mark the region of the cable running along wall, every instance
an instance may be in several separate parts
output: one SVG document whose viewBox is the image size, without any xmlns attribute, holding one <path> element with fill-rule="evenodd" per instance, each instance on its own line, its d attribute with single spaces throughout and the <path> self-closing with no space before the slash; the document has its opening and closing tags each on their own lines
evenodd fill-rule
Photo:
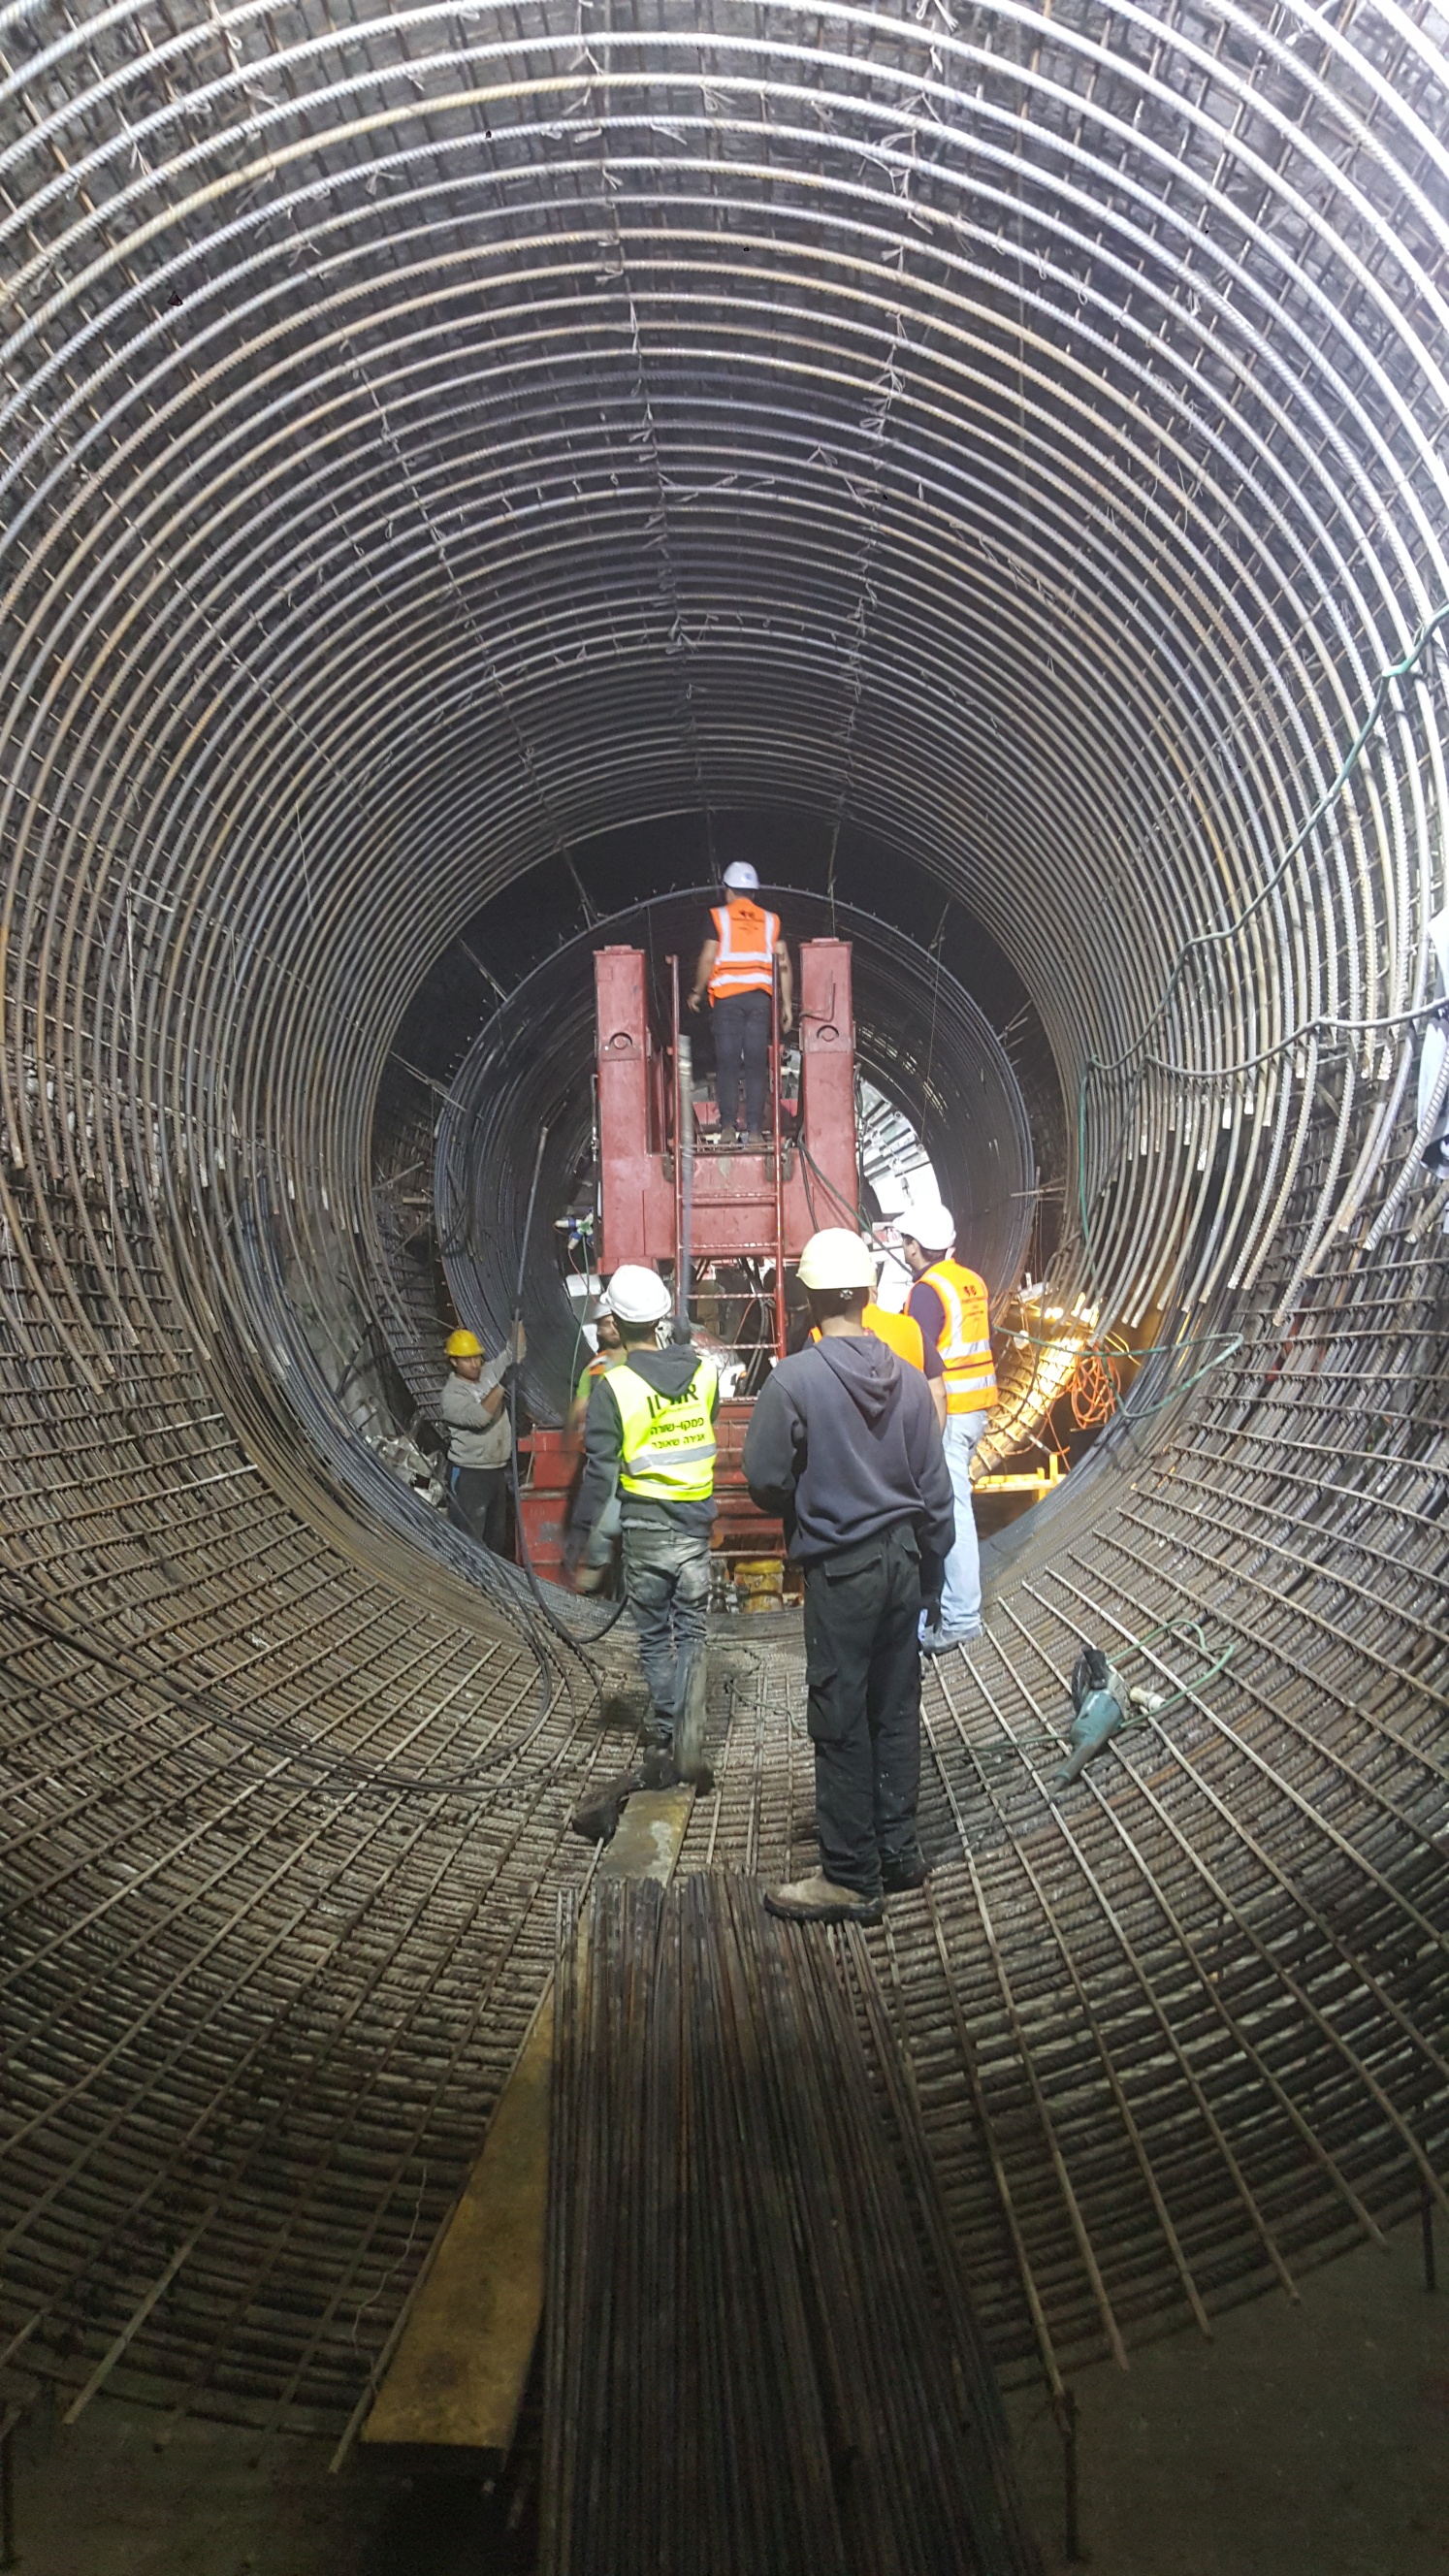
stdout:
<svg viewBox="0 0 1449 2576">
<path fill-rule="evenodd" d="M 1056 2373 L 1295 2272 L 1434 2191 L 1443 2138 L 1443 1185 L 1408 1183 L 1429 917 L 1445 903 L 1442 643 L 1414 646 L 1449 594 L 1445 541 L 1445 72 L 1431 12 L 1388 6 L 650 6 L 22 5 L 0 9 L 0 230 L 4 230 L 3 1133 L 6 2075 L 4 2335 L 77 2394 L 109 2384 L 278 2423 L 347 2426 L 476 2141 L 552 1957 L 555 1888 L 583 1867 L 564 1822 L 601 1738 L 584 1665 L 356 1442 L 323 1352 L 397 1316 L 370 1178 L 373 1108 L 407 999 L 460 926 L 530 870 L 589 902 L 585 839 L 655 815 L 767 806 L 876 836 L 990 932 L 1028 988 L 1058 1064 L 1076 1158 L 1055 1285 L 1166 1345 L 1087 1471 L 1026 1525 L 980 1650 L 930 1684 L 932 1895 L 896 1908 L 880 1964 L 997 2358 Z M 1044 1793 L 1073 1655 L 1194 1614 L 1234 1656 L 1054 1807 Z M 697 1807 L 685 1864 L 778 1869 L 809 1796 L 785 1648 L 737 1674 L 718 1800 Z M 1363 755 L 1304 836 L 1367 716 Z"/>
</svg>

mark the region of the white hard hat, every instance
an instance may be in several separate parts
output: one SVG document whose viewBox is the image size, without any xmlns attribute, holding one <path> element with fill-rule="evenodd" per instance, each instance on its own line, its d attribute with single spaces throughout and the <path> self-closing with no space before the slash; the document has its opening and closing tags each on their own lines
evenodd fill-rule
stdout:
<svg viewBox="0 0 1449 2576">
<path fill-rule="evenodd" d="M 726 887 L 741 891 L 757 891 L 759 886 L 759 877 L 753 865 L 742 861 L 736 861 L 727 866 L 723 875 L 723 882 Z"/>
<path fill-rule="evenodd" d="M 671 1312 L 673 1301 L 670 1291 L 655 1271 L 642 1265 L 623 1264 L 614 1271 L 608 1283 L 607 1308 L 619 1321 L 637 1324 L 655 1324 Z"/>
<path fill-rule="evenodd" d="M 944 1252 L 954 1243 L 956 1230 L 953 1216 L 939 1200 L 923 1201 L 907 1205 L 896 1221 L 901 1236 L 914 1240 L 926 1251 Z"/>
<path fill-rule="evenodd" d="M 814 1234 L 804 1247 L 797 1274 L 803 1287 L 814 1290 L 874 1289 L 876 1275 L 875 1264 L 868 1246 L 855 1233 L 843 1228 L 828 1228 Z"/>
</svg>

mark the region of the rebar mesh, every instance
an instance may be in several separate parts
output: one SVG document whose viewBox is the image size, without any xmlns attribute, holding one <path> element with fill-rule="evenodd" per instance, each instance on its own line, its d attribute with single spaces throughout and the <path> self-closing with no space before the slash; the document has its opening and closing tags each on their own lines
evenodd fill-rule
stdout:
<svg viewBox="0 0 1449 2576">
<path fill-rule="evenodd" d="M 1435 993 L 1424 924 L 1445 901 L 1440 647 L 1392 684 L 1348 784 L 1293 849 L 1394 665 L 1445 601 L 1445 71 L 1433 12 L 1377 6 L 841 6 L 134 1 L 78 10 L 20 0 L 0 13 L 5 342 L 3 1334 L 8 1947 L 5 2331 L 78 2391 L 104 2380 L 278 2421 L 346 2421 L 360 2399 L 548 1972 L 567 1811 L 600 1744 L 579 1659 L 362 1447 L 316 1354 L 338 1321 L 395 1309 L 369 1157 L 374 1104 L 409 992 L 491 893 L 637 817 L 769 804 L 874 833 L 986 926 L 1028 985 L 1060 1070 L 1075 1158 L 1058 1284 L 1163 1341 L 1118 1429 L 1017 1538 L 982 1651 L 932 1687 L 943 1860 L 933 1896 L 895 1910 L 885 1961 L 952 2209 L 1020 2284 L 987 2325 L 1050 2371 L 1270 2279 L 1410 2204 L 1443 2150 L 1443 1210 L 1416 1184 L 1370 1241 L 1410 1150 L 1418 1011 Z M 1189 1607 L 1234 1636 L 1230 1669 L 1053 1809 L 1038 1776 L 1077 1638 L 1142 1630 Z M 792 1814 L 789 1654 L 770 1685 L 693 1837 L 718 1859 L 772 1867 Z"/>
</svg>

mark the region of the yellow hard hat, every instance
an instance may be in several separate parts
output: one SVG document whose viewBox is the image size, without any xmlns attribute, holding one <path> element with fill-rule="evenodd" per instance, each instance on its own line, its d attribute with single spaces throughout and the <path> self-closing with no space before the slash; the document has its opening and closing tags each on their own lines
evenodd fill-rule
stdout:
<svg viewBox="0 0 1449 2576">
<path fill-rule="evenodd" d="M 475 1333 L 465 1328 L 459 1328 L 449 1335 L 445 1345 L 446 1354 L 451 1358 L 478 1357 L 483 1356 L 483 1344 Z"/>
</svg>

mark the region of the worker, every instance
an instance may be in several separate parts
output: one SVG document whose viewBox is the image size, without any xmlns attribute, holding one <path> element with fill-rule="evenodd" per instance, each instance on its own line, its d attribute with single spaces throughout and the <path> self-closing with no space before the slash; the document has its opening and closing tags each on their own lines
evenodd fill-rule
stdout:
<svg viewBox="0 0 1449 2576">
<path fill-rule="evenodd" d="M 600 1304 L 596 1322 L 596 1350 L 580 1373 L 567 1426 L 570 1433 L 576 1436 L 581 1432 L 594 1382 L 620 1359 L 623 1348 L 616 1320 L 606 1298 Z"/>
<path fill-rule="evenodd" d="M 718 1142 L 725 1145 L 730 1137 L 758 1148 L 766 1144 L 766 1100 L 776 971 L 779 976 L 781 1032 L 789 1032 L 794 1020 L 793 979 L 789 952 L 781 939 L 779 917 L 754 901 L 760 883 L 754 866 L 737 860 L 724 870 L 725 902 L 711 914 L 715 934 L 702 945 L 687 1006 L 697 1014 L 708 991 L 715 1051 Z M 738 1128 L 739 1096 L 743 1079 L 746 1126 Z"/>
<path fill-rule="evenodd" d="M 845 1229 L 829 1229 L 807 1242 L 798 1268 L 821 1340 L 779 1363 L 755 1404 L 742 1456 L 746 1482 L 757 1509 L 784 1517 L 790 1557 L 804 1566 L 808 1726 L 815 1748 L 815 1805 L 821 1868 L 811 1877 L 773 1889 L 764 1900 L 772 1912 L 795 1921 L 879 1920 L 883 1895 L 920 1886 L 928 1875 L 916 1827 L 920 1762 L 919 1613 L 934 1594 L 955 1527 L 940 1430 L 924 1376 L 865 1329 L 864 1312 L 876 1280 L 869 1248 Z"/>
<path fill-rule="evenodd" d="M 452 1523 L 498 1555 L 508 1553 L 508 1507 L 512 1446 L 504 1383 L 510 1370 L 522 1362 L 527 1340 L 521 1320 L 512 1327 L 503 1355 L 495 1362 L 486 1362 L 483 1343 L 467 1328 L 456 1329 L 444 1344 L 451 1370 L 442 1390 L 440 1412 L 449 1432 L 448 1511 Z"/>
<path fill-rule="evenodd" d="M 863 1311 L 863 1328 L 891 1348 L 899 1359 L 920 1371 L 926 1378 L 941 1429 L 946 1423 L 945 1364 L 936 1345 L 927 1342 L 919 1324 L 911 1315 L 883 1309 L 871 1297 Z M 845 1240 L 857 1240 L 844 1229 L 827 1229 L 813 1239 L 817 1246 L 839 1233 Z M 820 1340 L 819 1325 L 812 1325 L 807 1338 L 813 1342 Z"/>
<path fill-rule="evenodd" d="M 914 1278 L 907 1308 L 929 1342 L 934 1341 L 944 1362 L 946 1407 L 945 1450 L 955 1501 L 956 1536 L 945 1570 L 939 1622 L 927 1628 L 922 1639 L 923 1652 L 934 1655 L 979 1636 L 982 1629 L 980 1563 L 971 1487 L 972 1460 L 998 1396 L 990 1340 L 988 1292 L 980 1276 L 954 1259 L 955 1227 L 951 1213 L 937 1200 L 923 1200 L 906 1207 L 899 1220 L 903 1256 Z"/>
<path fill-rule="evenodd" d="M 565 1554 L 579 1590 L 595 1589 L 608 1563 L 615 1529 L 622 1526 L 625 1597 L 635 1626 L 650 1702 L 647 1747 L 668 1759 L 669 1775 L 703 1781 L 704 1664 L 718 1387 L 715 1362 L 685 1343 L 659 1348 L 659 1329 L 672 1315 L 672 1293 L 653 1269 L 622 1264 L 609 1281 L 608 1298 L 623 1343 L 621 1359 L 594 1382 L 584 1420 L 584 1472 Z M 661 1771 L 651 1785 L 669 1784 Z"/>
</svg>

